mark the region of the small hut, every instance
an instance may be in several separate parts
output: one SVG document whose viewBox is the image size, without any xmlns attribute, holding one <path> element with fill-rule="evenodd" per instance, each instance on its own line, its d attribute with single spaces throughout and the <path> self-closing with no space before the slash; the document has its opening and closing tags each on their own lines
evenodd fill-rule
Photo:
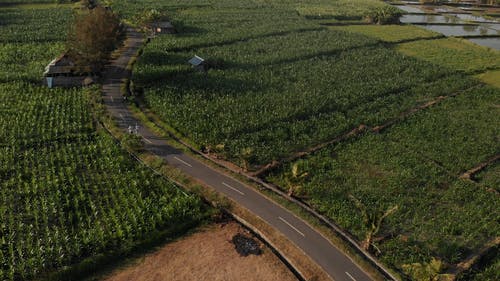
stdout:
<svg viewBox="0 0 500 281">
<path fill-rule="evenodd" d="M 161 34 L 173 34 L 177 32 L 175 28 L 170 21 L 163 21 L 161 22 L 156 22 L 151 25 L 151 28 L 154 35 Z"/>
<path fill-rule="evenodd" d="M 51 61 L 45 68 L 44 77 L 44 84 L 50 88 L 55 87 L 68 87 L 85 86 L 91 84 L 98 78 L 96 74 L 92 73 L 90 70 L 84 73 L 79 73 L 82 71 L 77 71 L 77 66 L 69 56 L 65 53 Z"/>
<path fill-rule="evenodd" d="M 193 67 L 195 69 L 201 72 L 205 72 L 206 70 L 206 64 L 204 59 L 196 55 L 188 61 Z"/>
</svg>

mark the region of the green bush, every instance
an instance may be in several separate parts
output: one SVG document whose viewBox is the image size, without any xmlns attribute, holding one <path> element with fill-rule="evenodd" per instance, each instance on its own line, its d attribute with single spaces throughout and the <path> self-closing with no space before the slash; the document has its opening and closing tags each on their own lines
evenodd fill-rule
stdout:
<svg viewBox="0 0 500 281">
<path fill-rule="evenodd" d="M 123 143 L 124 147 L 132 151 L 142 151 L 144 148 L 144 144 L 141 136 L 136 134 L 125 134 L 122 140 L 122 145 Z"/>
<path fill-rule="evenodd" d="M 374 9 L 367 13 L 366 17 L 365 15 L 365 20 L 370 23 L 381 24 L 388 24 L 399 23 L 399 18 L 401 17 L 402 13 L 400 10 L 394 7 L 390 6 L 384 6 L 382 7 L 378 7 Z"/>
</svg>

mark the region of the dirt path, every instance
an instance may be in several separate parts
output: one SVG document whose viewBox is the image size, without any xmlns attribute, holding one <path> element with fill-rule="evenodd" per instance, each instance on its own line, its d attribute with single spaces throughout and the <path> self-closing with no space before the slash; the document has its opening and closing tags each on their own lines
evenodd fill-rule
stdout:
<svg viewBox="0 0 500 281">
<path fill-rule="evenodd" d="M 261 256 L 251 255 L 244 257 L 240 256 L 236 251 L 231 241 L 232 237 L 238 233 L 243 233 L 247 235 L 245 230 L 235 223 L 230 223 L 226 225 L 214 225 L 202 231 L 178 241 L 166 245 L 157 251 L 138 260 L 127 268 L 117 270 L 104 280 L 109 281 L 155 281 L 208 280 L 221 281 L 225 280 L 254 281 L 267 280 L 286 281 L 297 280 L 294 276 L 268 248 L 264 248 Z"/>
</svg>

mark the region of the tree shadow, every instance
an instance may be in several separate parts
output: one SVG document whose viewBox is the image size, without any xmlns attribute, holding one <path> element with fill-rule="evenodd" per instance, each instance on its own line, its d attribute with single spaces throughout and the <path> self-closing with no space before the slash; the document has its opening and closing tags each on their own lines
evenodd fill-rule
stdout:
<svg viewBox="0 0 500 281">
<path fill-rule="evenodd" d="M 304 28 L 286 31 L 273 32 L 264 34 L 257 35 L 238 38 L 213 42 L 204 43 L 189 45 L 191 46 L 179 47 L 178 48 L 174 47 L 167 50 L 169 51 L 176 52 L 186 52 L 204 48 L 216 47 L 220 47 L 234 44 L 248 41 L 258 39 L 279 36 L 283 36 L 298 33 L 310 32 L 323 30 L 326 28 L 320 27 L 316 27 L 314 28 Z M 180 31 L 177 36 L 183 36 Z"/>
<path fill-rule="evenodd" d="M 204 34 L 208 32 L 206 29 L 198 27 L 199 26 L 188 25 L 181 21 L 173 21 L 172 24 L 174 25 L 177 32 L 174 36 L 179 37 L 187 37 Z"/>
</svg>

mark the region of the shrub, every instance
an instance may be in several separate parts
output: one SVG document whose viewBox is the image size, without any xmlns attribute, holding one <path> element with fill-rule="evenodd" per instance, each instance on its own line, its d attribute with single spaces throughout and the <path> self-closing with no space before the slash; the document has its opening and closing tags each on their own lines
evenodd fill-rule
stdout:
<svg viewBox="0 0 500 281">
<path fill-rule="evenodd" d="M 122 142 L 125 148 L 132 151 L 142 151 L 144 147 L 144 143 L 143 142 L 142 137 L 136 134 L 125 134 L 122 140 Z"/>
<path fill-rule="evenodd" d="M 394 7 L 390 6 L 382 6 L 384 7 L 379 7 L 372 10 L 365 16 L 366 21 L 371 23 L 382 24 L 386 24 L 399 23 L 399 18 L 400 18 L 402 14 L 400 10 Z"/>
</svg>

